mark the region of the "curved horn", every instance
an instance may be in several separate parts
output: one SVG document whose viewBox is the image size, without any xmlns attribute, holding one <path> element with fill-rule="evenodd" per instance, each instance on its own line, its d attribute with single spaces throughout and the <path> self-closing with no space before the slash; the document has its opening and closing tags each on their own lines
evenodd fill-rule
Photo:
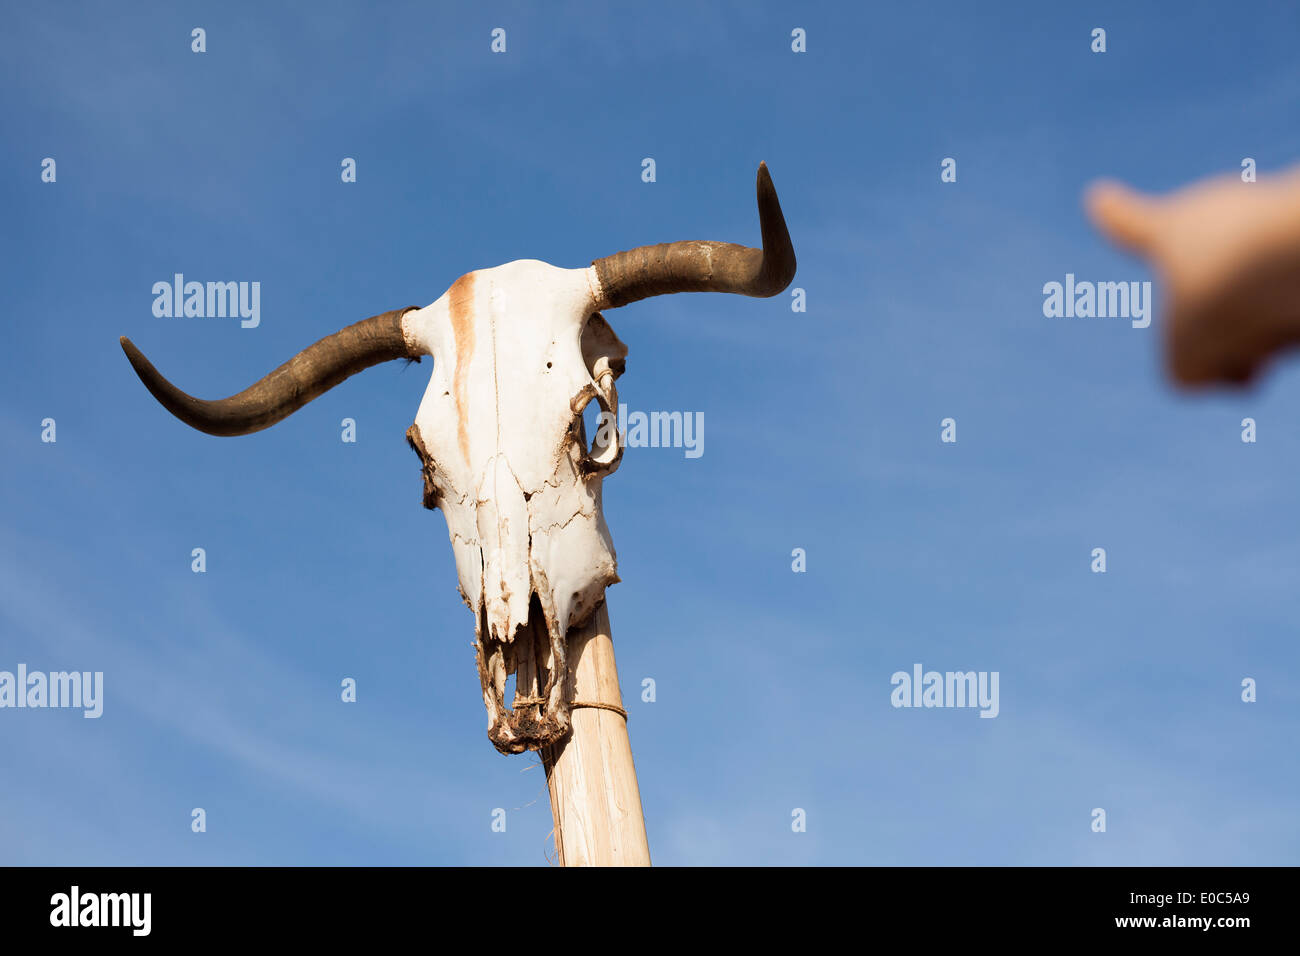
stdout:
<svg viewBox="0 0 1300 956">
<path fill-rule="evenodd" d="M 640 247 L 593 261 L 600 287 L 600 308 L 612 308 L 655 295 L 683 292 L 726 292 L 758 297 L 770 297 L 784 290 L 794 278 L 796 258 L 773 183 L 765 163 L 760 163 L 757 175 L 757 200 L 761 225 L 762 249 L 711 241 L 681 241 Z"/>
<path fill-rule="evenodd" d="M 364 319 L 309 346 L 249 388 L 225 399 L 209 401 L 195 398 L 172 386 L 125 335 L 120 340 L 124 352 L 142 382 L 166 409 L 186 424 L 209 434 L 225 436 L 249 434 L 269 427 L 354 374 L 383 361 L 404 358 L 418 360 L 421 353 L 408 344 L 402 332 L 402 315 L 418 307 L 413 306 Z"/>
</svg>

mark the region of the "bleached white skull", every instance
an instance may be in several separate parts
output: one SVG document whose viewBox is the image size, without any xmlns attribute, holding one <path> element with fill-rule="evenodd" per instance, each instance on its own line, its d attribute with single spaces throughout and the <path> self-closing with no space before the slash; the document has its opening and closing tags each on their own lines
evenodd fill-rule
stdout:
<svg viewBox="0 0 1300 956">
<path fill-rule="evenodd" d="M 601 508 L 601 480 L 617 467 L 623 450 L 616 430 L 602 427 L 589 447 L 582 412 L 594 400 L 603 413 L 617 411 L 616 382 L 628 351 L 599 312 L 650 296 L 683 291 L 715 291 L 774 296 L 794 278 L 795 258 L 770 175 L 760 164 L 757 187 L 763 249 L 706 241 L 678 242 L 642 247 L 597 260 L 587 269 L 563 269 L 535 260 L 521 260 L 463 275 L 432 305 L 380 314 L 322 339 L 243 392 L 220 401 L 200 401 L 173 387 L 125 337 L 121 345 L 142 381 L 168 410 L 195 428 L 217 435 L 245 434 L 268 427 L 349 376 L 382 360 L 434 358 L 431 381 L 407 437 L 423 463 L 424 504 L 443 511 L 454 551 L 461 594 L 476 616 L 478 663 L 492 742 L 505 753 L 539 748 L 560 738 L 568 729 L 566 634 L 598 608 L 607 586 L 617 581 L 615 553 Z M 504 702 L 507 677 L 517 674 L 514 706 Z M 544 635 L 545 647 L 519 638 L 521 634 Z"/>
</svg>

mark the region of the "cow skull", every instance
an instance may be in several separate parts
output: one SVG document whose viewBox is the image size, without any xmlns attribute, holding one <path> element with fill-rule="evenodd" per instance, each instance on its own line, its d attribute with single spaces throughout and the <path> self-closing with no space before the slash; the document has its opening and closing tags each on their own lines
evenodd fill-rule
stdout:
<svg viewBox="0 0 1300 956">
<path fill-rule="evenodd" d="M 760 163 L 757 190 L 763 249 L 706 241 L 675 242 L 642 247 L 597 260 L 586 269 L 563 269 L 532 259 L 464 274 L 432 305 L 389 312 L 361 321 L 314 344 L 244 391 L 218 402 L 195 399 L 169 383 L 127 338 L 120 340 L 129 360 L 146 387 L 164 407 L 190 426 L 214 435 L 242 435 L 269 427 L 353 374 L 385 360 L 434 356 L 432 377 L 407 438 L 423 463 L 424 505 L 444 512 L 455 557 L 461 595 L 476 615 L 476 648 L 491 741 L 502 753 L 536 749 L 561 738 L 568 730 L 566 633 L 587 619 L 617 578 L 616 557 L 601 507 L 601 480 L 616 469 L 622 454 L 621 436 L 603 426 L 589 447 L 583 425 L 583 409 L 595 400 L 602 413 L 617 413 L 616 382 L 628 352 L 599 311 L 668 292 L 713 291 L 767 297 L 783 291 L 794 276 L 795 257 L 771 178 Z M 516 673 L 516 698 L 508 709 L 504 700 L 507 677 Z M 546 637 L 542 646 L 517 638 L 531 627 Z"/>
</svg>

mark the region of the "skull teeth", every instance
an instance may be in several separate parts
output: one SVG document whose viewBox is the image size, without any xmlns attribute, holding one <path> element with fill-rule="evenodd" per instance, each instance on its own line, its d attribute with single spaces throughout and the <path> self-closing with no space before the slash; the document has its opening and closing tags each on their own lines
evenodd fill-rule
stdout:
<svg viewBox="0 0 1300 956">
<path fill-rule="evenodd" d="M 540 749 L 559 741 L 569 730 L 569 706 L 565 688 L 569 680 L 562 637 L 556 640 L 557 626 L 542 609 L 542 603 L 535 589 L 530 596 L 530 617 L 507 642 L 485 627 L 486 609 L 480 605 L 480 633 L 477 645 L 479 670 L 489 717 L 488 737 L 499 751 L 508 754 Z M 516 678 L 514 700 L 505 701 L 507 678 L 512 675 Z M 552 674 L 558 663 L 559 673 Z"/>
</svg>

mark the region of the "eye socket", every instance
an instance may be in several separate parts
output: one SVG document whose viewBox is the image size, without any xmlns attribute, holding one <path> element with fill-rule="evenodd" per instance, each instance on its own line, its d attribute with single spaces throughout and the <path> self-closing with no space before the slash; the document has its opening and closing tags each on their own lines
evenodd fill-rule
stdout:
<svg viewBox="0 0 1300 956">
<path fill-rule="evenodd" d="M 622 443 L 617 431 L 617 406 L 611 409 L 605 397 L 592 386 L 588 386 L 581 408 L 576 411 L 572 427 L 578 438 L 584 451 L 583 470 L 588 473 L 608 474 L 617 465 L 622 453 Z M 609 400 L 617 402 L 615 395 L 611 395 Z"/>
<path fill-rule="evenodd" d="M 593 456 L 599 453 L 599 449 L 595 448 L 593 444 L 597 439 L 599 427 L 603 413 L 599 401 L 591 400 L 584 408 L 582 412 L 583 428 L 583 443 L 588 455 Z"/>
</svg>

